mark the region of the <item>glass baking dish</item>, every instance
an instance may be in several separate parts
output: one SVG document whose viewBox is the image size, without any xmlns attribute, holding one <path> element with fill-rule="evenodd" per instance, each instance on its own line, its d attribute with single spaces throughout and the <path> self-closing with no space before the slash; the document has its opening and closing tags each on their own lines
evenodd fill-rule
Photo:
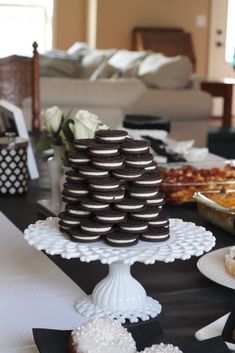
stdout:
<svg viewBox="0 0 235 353">
<path fill-rule="evenodd" d="M 235 190 L 231 189 L 225 192 L 221 191 L 198 192 L 193 196 L 197 202 L 198 210 L 200 215 L 207 220 L 225 230 L 235 235 Z"/>
<path fill-rule="evenodd" d="M 160 165 L 159 168 L 163 178 L 161 189 L 165 194 L 167 204 L 181 204 L 189 202 L 195 202 L 194 195 L 196 192 L 200 192 L 214 190 L 219 191 L 229 189 L 235 189 L 235 160 L 225 160 L 221 161 L 217 161 L 194 163 L 179 163 Z"/>
</svg>

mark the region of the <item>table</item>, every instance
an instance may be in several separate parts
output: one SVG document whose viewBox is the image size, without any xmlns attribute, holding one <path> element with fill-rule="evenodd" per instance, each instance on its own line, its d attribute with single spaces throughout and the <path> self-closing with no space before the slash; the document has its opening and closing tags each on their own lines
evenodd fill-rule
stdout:
<svg viewBox="0 0 235 353">
<path fill-rule="evenodd" d="M 133 267 L 133 275 L 145 288 L 148 295 L 158 299 L 162 304 L 164 309 L 159 316 L 159 320 L 163 328 L 166 335 L 172 343 L 178 344 L 191 342 L 195 340 L 194 333 L 199 329 L 215 320 L 231 310 L 232 304 L 234 300 L 234 291 L 230 289 L 217 284 L 204 277 L 197 269 L 196 264 L 198 259 L 195 257 L 184 262 L 180 260 L 169 264 L 158 262 L 152 265 L 147 266 L 137 262 Z M 40 160 L 39 169 L 41 175 L 40 180 L 29 181 L 29 191 L 25 196 L 13 197 L 0 196 L 0 210 L 18 227 L 23 231 L 29 224 L 33 223 L 40 218 L 45 218 L 37 212 L 36 201 L 40 198 L 49 198 L 49 184 L 46 166 L 44 162 Z M 78 259 L 66 260 L 58 256 L 48 257 L 67 274 L 83 290 L 89 294 L 97 283 L 107 274 L 108 267 L 97 261 L 89 263 L 82 263 Z M 181 218 L 185 221 L 191 221 L 198 225 L 204 226 L 216 236 L 217 242 L 215 249 L 224 247 L 234 245 L 234 236 L 208 223 L 199 216 L 195 205 L 190 206 L 168 206 L 164 209 L 169 213 L 170 217 Z"/>
<path fill-rule="evenodd" d="M 222 97 L 223 99 L 223 108 L 222 121 L 222 125 L 226 127 L 231 127 L 232 123 L 232 103 L 233 85 L 235 84 L 235 80 L 233 79 L 225 79 L 220 81 L 218 80 L 212 80 L 208 79 L 210 80 L 202 81 L 201 85 L 201 89 L 209 93 L 214 97 Z"/>
</svg>

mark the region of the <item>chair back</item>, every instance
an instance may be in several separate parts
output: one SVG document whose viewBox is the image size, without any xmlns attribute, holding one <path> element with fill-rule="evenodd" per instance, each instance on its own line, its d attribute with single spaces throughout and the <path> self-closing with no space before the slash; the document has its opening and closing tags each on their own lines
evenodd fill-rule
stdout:
<svg viewBox="0 0 235 353">
<path fill-rule="evenodd" d="M 161 53 L 167 56 L 172 56 L 183 55 L 188 56 L 192 63 L 195 71 L 196 65 L 196 57 L 195 57 L 191 34 L 187 32 L 180 28 L 174 27 L 135 27 L 132 31 L 132 50 L 151 50 L 156 52 Z"/>
<path fill-rule="evenodd" d="M 23 99 L 26 98 L 31 97 L 32 101 L 32 131 L 40 130 L 40 85 L 39 62 L 39 54 L 37 50 L 38 45 L 35 41 L 33 44 L 33 53 L 32 57 L 28 57 L 16 55 L 12 55 L 4 58 L 0 58 L 0 99 L 4 99 L 12 103 L 21 108 L 22 108 Z"/>
</svg>

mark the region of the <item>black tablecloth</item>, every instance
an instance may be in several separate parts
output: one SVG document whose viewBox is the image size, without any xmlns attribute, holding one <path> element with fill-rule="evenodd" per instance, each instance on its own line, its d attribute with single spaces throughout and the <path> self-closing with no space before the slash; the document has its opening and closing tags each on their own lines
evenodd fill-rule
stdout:
<svg viewBox="0 0 235 353">
<path fill-rule="evenodd" d="M 159 320 L 164 330 L 165 334 L 172 343 L 177 344 L 181 344 L 195 341 L 194 333 L 199 329 L 215 320 L 231 310 L 234 299 L 234 291 L 211 281 L 202 275 L 197 269 L 196 265 L 198 258 L 194 257 L 189 260 L 184 261 L 178 260 L 169 264 L 158 262 L 152 265 L 145 265 L 141 263 L 135 263 L 132 267 L 132 274 L 144 287 L 148 295 L 159 300 L 164 308 L 159 316 Z M 36 201 L 40 199 L 49 198 L 50 194 L 47 170 L 45 161 L 39 163 L 40 171 L 40 180 L 29 181 L 29 187 L 28 192 L 25 196 L 14 197 L 0 196 L 0 210 L 18 227 L 23 231 L 29 224 L 33 223 L 38 219 L 44 219 L 43 215 L 39 214 L 37 208 Z M 108 267 L 97 261 L 89 263 L 82 263 L 77 259 L 66 260 L 57 255 L 50 258 L 86 292 L 90 293 L 98 281 L 102 279 L 107 273 Z M 178 206 L 164 207 L 172 218 L 180 218 L 186 221 L 191 221 L 198 225 L 204 226 L 213 233 L 216 238 L 216 245 L 214 249 L 234 245 L 235 239 L 232 235 L 212 225 L 201 218 L 198 213 L 195 205 L 193 206 Z"/>
</svg>

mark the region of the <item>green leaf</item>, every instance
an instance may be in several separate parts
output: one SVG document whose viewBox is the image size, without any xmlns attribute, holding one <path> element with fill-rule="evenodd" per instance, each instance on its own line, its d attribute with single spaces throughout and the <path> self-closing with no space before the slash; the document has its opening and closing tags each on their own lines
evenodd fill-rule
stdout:
<svg viewBox="0 0 235 353">
<path fill-rule="evenodd" d="M 40 138 L 36 143 L 36 150 L 37 152 L 41 152 L 43 151 L 51 148 L 51 140 L 48 136 L 44 136 Z"/>
</svg>

